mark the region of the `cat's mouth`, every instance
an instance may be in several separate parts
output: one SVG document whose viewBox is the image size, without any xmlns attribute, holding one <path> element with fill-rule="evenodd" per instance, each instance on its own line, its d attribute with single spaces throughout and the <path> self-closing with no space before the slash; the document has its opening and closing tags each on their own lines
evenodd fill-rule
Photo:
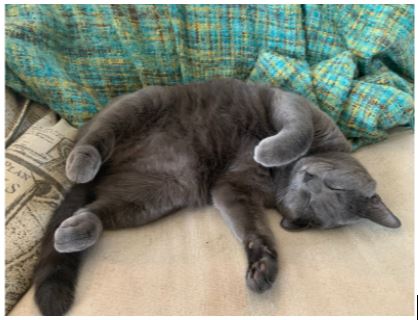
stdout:
<svg viewBox="0 0 418 320">
<path fill-rule="evenodd" d="M 281 222 L 281 226 L 285 229 L 289 231 L 300 231 L 313 228 L 320 229 L 324 228 L 323 227 L 322 223 L 317 219 L 316 219 L 311 207 L 308 203 L 305 209 L 306 209 L 303 215 L 293 219 L 284 216 Z"/>
<path fill-rule="evenodd" d="M 290 212 L 287 207 L 281 207 L 281 210 L 283 217 L 280 224 L 283 228 L 289 231 L 300 231 L 308 229 L 315 227 L 320 227 L 320 225 L 314 221 L 313 216 L 312 209 L 310 205 L 310 200 L 311 198 L 309 194 L 308 195 L 305 202 L 302 206 L 298 211 L 297 218 L 295 218 L 295 213 Z"/>
<path fill-rule="evenodd" d="M 283 218 L 281 221 L 281 226 L 285 229 L 289 231 L 300 231 L 304 230 L 309 229 L 315 226 L 313 222 L 306 219 L 300 218 L 294 219 L 296 220 L 291 220 L 287 218 Z"/>
</svg>

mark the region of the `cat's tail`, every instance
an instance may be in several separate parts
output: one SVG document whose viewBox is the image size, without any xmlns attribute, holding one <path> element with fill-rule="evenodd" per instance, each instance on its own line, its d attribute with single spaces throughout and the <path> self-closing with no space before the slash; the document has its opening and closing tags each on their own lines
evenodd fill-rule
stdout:
<svg viewBox="0 0 418 320">
<path fill-rule="evenodd" d="M 47 227 L 46 232 L 42 241 L 40 258 L 34 274 L 35 296 L 35 301 L 43 315 L 62 315 L 66 313 L 73 304 L 75 288 L 82 252 L 64 253 L 57 252 L 54 248 L 54 232 L 63 221 L 73 215 L 73 213 L 91 201 L 89 191 L 89 184 L 78 184 L 73 186 L 65 196 L 63 201 L 55 211 Z"/>
<path fill-rule="evenodd" d="M 317 107 L 301 96 L 275 88 L 269 107 L 269 116 L 273 126 L 279 133 L 261 140 L 255 149 L 254 156 L 255 161 L 266 167 L 277 167 L 286 165 L 298 159 L 311 151 L 319 152 L 334 151 L 349 152 L 351 149 L 350 145 L 336 125 L 328 116 Z"/>
</svg>

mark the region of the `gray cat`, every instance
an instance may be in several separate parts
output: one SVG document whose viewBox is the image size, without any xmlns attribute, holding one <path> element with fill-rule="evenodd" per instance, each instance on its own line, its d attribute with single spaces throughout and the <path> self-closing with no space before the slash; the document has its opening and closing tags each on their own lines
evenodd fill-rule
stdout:
<svg viewBox="0 0 418 320">
<path fill-rule="evenodd" d="M 376 184 L 362 165 L 349 155 L 350 145 L 336 126 L 324 113 L 300 96 L 264 85 L 249 84 L 236 80 L 216 80 L 206 83 L 165 87 L 153 86 L 117 98 L 79 131 L 77 142 L 67 159 L 66 172 L 69 179 L 76 183 L 56 210 L 49 224 L 42 245 L 41 257 L 35 272 L 36 301 L 43 315 L 63 315 L 72 305 L 82 252 L 96 243 L 104 229 L 114 229 L 141 226 L 185 207 L 197 207 L 213 204 L 244 247 L 248 258 L 246 281 L 249 288 L 257 292 L 263 292 L 271 287 L 277 275 L 277 255 L 273 235 L 265 220 L 263 208 L 278 208 L 283 217 L 281 224 L 287 230 L 297 230 L 311 227 L 330 228 L 346 225 L 366 218 L 387 227 L 395 228 L 400 226 L 400 222 L 383 203 L 375 190 Z"/>
</svg>

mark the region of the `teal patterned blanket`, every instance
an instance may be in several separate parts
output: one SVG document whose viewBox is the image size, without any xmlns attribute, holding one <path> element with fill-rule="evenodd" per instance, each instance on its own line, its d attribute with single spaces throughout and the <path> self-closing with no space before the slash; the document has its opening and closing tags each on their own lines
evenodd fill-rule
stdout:
<svg viewBox="0 0 418 320">
<path fill-rule="evenodd" d="M 50 107 L 75 126 L 79 126 L 104 107 L 112 97 L 149 85 L 166 85 L 201 81 L 218 77 L 228 77 L 268 83 L 297 92 L 314 102 L 334 119 L 356 148 L 362 145 L 379 141 L 386 137 L 388 129 L 398 126 L 413 126 L 414 36 L 414 5 L 171 5 L 6 5 L 6 85 L 31 99 Z"/>
</svg>

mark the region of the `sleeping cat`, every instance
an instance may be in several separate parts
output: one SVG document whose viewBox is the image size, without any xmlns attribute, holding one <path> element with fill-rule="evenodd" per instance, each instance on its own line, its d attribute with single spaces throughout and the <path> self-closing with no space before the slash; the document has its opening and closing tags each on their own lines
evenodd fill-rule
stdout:
<svg viewBox="0 0 418 320">
<path fill-rule="evenodd" d="M 350 145 L 336 126 L 324 113 L 300 96 L 272 87 L 225 79 L 205 83 L 165 87 L 153 86 L 117 98 L 79 131 L 76 144 L 67 159 L 66 174 L 75 183 L 53 215 L 43 240 L 40 260 L 35 272 L 36 301 L 43 315 L 63 315 L 71 307 L 82 253 L 97 242 L 103 229 L 129 228 L 143 225 L 185 207 L 198 207 L 213 203 L 234 234 L 243 245 L 248 257 L 247 286 L 257 292 L 263 292 L 271 287 L 277 275 L 277 254 L 272 232 L 266 223 L 263 211 L 265 207 L 278 208 L 283 217 L 281 224 L 285 229 L 294 230 L 309 228 L 331 228 L 352 223 L 365 218 L 391 228 L 400 227 L 400 222 L 383 203 L 375 190 L 376 184 L 365 169 L 349 154 Z"/>
</svg>

